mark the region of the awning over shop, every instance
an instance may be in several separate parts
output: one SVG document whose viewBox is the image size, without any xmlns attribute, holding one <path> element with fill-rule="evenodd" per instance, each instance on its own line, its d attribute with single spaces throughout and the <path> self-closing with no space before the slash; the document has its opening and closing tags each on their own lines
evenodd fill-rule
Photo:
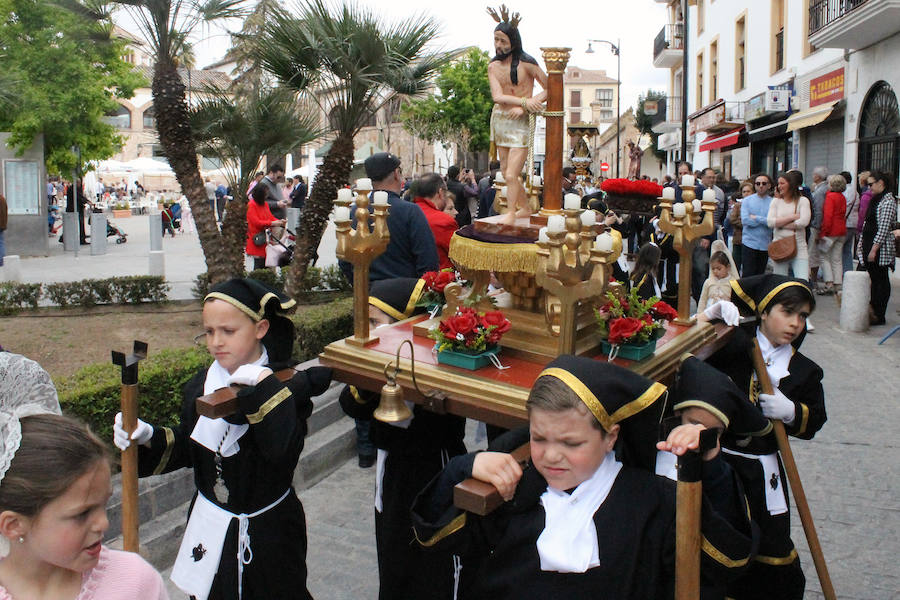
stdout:
<svg viewBox="0 0 900 600">
<path fill-rule="evenodd" d="M 788 118 L 786 131 L 793 131 L 816 125 L 826 120 L 836 112 L 843 108 L 842 100 L 836 100 L 802 111 L 795 113 Z"/>
<path fill-rule="evenodd" d="M 787 130 L 788 119 L 758 128 L 748 131 L 749 141 L 752 143 L 783 136 Z"/>
<path fill-rule="evenodd" d="M 700 152 L 712 150 L 735 145 L 738 143 L 741 133 L 745 128 L 741 126 L 720 135 L 708 137 L 704 142 L 699 145 L 699 150 Z"/>
</svg>

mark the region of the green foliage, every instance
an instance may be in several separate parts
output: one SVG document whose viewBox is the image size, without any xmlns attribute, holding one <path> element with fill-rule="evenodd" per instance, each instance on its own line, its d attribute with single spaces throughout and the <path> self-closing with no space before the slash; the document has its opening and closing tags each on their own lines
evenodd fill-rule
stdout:
<svg viewBox="0 0 900 600">
<path fill-rule="evenodd" d="M 337 265 L 332 265 L 322 268 L 310 266 L 302 283 L 300 293 L 295 299 L 300 303 L 312 303 L 324 294 L 335 292 L 345 293 L 351 291 L 351 286 Z M 244 276 L 256 279 L 282 292 L 285 290 L 285 270 L 281 269 L 278 273 L 275 269 L 255 269 Z M 191 294 L 198 300 L 202 300 L 209 292 L 209 281 L 207 273 L 201 273 L 195 279 Z"/>
<path fill-rule="evenodd" d="M 71 150 L 72 145 L 79 145 L 82 162 L 107 158 L 117 152 L 123 141 L 114 127 L 102 121 L 103 116 L 117 107 L 115 97 L 130 98 L 135 88 L 143 84 L 141 77 L 122 58 L 124 41 L 110 39 L 111 21 L 88 22 L 73 13 L 61 10 L 48 2 L 29 0 L 0 0 L 0 50 L 4 55 L 0 60 L 0 81 L 6 82 L 6 97 L 13 100 L 0 111 L 0 131 L 11 131 L 9 146 L 21 152 L 31 146 L 36 135 L 43 134 L 46 166 L 49 173 L 70 173 L 78 160 Z M 14 94 L 7 93 L 11 84 Z"/>
<path fill-rule="evenodd" d="M 468 150 L 473 151 L 487 151 L 490 145 L 489 130 L 490 115 L 493 105 L 487 70 L 489 62 L 488 54 L 476 48 L 472 48 L 459 59 L 442 68 L 435 82 L 440 96 L 433 96 L 411 102 L 403 111 L 401 118 L 406 129 L 411 133 L 429 141 L 451 140 L 458 141 L 460 136 L 468 135 Z"/>
<path fill-rule="evenodd" d="M 644 100 L 662 100 L 666 99 L 666 93 L 662 91 L 649 90 L 639 96 L 634 116 L 635 127 L 642 133 L 646 133 L 650 134 L 652 141 L 650 148 L 657 159 L 662 161 L 666 160 L 667 156 L 666 152 L 658 149 L 658 139 L 660 134 L 653 132 L 652 127 L 653 116 L 644 114 Z"/>
<path fill-rule="evenodd" d="M 353 298 L 342 298 L 329 303 L 313 307 L 301 313 L 294 315 L 292 319 L 296 329 L 295 342 L 293 350 L 293 357 L 301 362 L 315 357 L 331 342 L 353 334 Z"/>
<path fill-rule="evenodd" d="M 37 308 L 41 296 L 42 288 L 42 284 L 38 283 L 31 284 L 27 283 L 3 282 L 0 285 L 0 315 L 12 314 L 23 308 Z"/>
<path fill-rule="evenodd" d="M 8 283 L 0 284 L 0 314 L 11 314 L 24 307 L 37 308 L 39 302 L 43 297 L 59 307 L 74 306 L 93 306 L 99 304 L 132 304 L 144 302 L 162 302 L 167 300 L 168 285 L 162 276 L 126 276 L 98 280 L 92 279 L 70 282 L 43 284 L 24 284 Z"/>
<path fill-rule="evenodd" d="M 202 348 L 173 350 L 169 349 L 150 354 L 147 359 L 140 362 L 138 375 L 140 419 L 157 426 L 171 426 L 179 423 L 182 400 L 182 387 L 197 371 L 210 365 L 213 358 Z M 58 391 L 61 406 L 64 413 L 74 416 L 89 424 L 94 432 L 103 439 L 111 443 L 113 418 L 120 409 L 121 387 L 121 369 L 110 363 L 85 366 L 72 376 L 54 381 Z"/>
</svg>

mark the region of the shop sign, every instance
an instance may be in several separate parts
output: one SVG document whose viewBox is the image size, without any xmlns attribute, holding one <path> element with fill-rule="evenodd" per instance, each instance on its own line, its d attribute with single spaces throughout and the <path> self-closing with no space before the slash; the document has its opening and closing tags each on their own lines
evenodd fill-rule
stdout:
<svg viewBox="0 0 900 600">
<path fill-rule="evenodd" d="M 721 101 L 709 109 L 695 116 L 690 119 L 689 130 L 689 135 L 693 136 L 697 133 L 719 127 L 725 122 L 725 103 Z"/>
<path fill-rule="evenodd" d="M 658 100 L 645 100 L 643 104 L 643 111 L 645 115 L 650 116 L 656 115 L 658 112 Z"/>
<path fill-rule="evenodd" d="M 768 112 L 784 112 L 789 110 L 790 94 L 790 90 L 778 89 L 773 89 L 771 88 L 765 92 L 765 110 Z"/>
<path fill-rule="evenodd" d="M 839 100 L 844 97 L 844 67 L 825 74 L 810 81 L 810 97 L 809 104 L 810 108 L 823 104 Z"/>
</svg>

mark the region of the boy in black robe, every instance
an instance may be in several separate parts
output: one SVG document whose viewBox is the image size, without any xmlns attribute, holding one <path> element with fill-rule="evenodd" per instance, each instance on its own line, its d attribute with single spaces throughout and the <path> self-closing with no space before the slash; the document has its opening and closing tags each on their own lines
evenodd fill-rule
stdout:
<svg viewBox="0 0 900 600">
<path fill-rule="evenodd" d="M 375 528 L 379 573 L 379 600 L 446 600 L 451 599 L 462 567 L 458 557 L 427 553 L 415 543 L 410 512 L 414 496 L 437 474 L 452 457 L 465 453 L 465 418 L 453 415 L 441 415 L 431 412 L 419 405 L 408 404 L 413 412 L 413 418 L 397 423 L 385 423 L 371 418 L 381 399 L 378 393 L 347 386 L 343 391 L 340 400 L 345 412 L 353 418 L 370 419 L 372 424 L 372 439 L 377 449 L 375 513 Z M 424 286 L 422 279 L 398 278 L 374 282 L 369 293 L 370 321 L 375 327 L 407 318 L 425 309 L 416 305 Z"/>
<path fill-rule="evenodd" d="M 827 420 L 822 383 L 823 373 L 820 367 L 797 350 L 804 335 L 806 319 L 815 307 L 815 298 L 805 281 L 772 274 L 764 274 L 732 281 L 732 301 L 736 308 L 720 301 L 698 317 L 701 322 L 727 313 L 759 316 L 759 326 L 750 328 L 738 327 L 727 345 L 709 358 L 708 362 L 728 375 L 767 418 L 783 420 L 787 434 L 802 439 L 811 439 Z M 738 599 L 801 599 L 804 593 L 805 579 L 796 550 L 790 536 L 790 514 L 785 474 L 774 433 L 767 432 L 763 435 L 740 436 L 727 434 L 722 443 L 724 456 L 739 475 L 746 491 L 754 522 L 759 525 L 762 535 L 759 552 L 744 575 L 729 588 L 729 596 Z M 761 394 L 751 360 L 751 346 L 754 336 L 759 344 L 775 394 Z"/>
<path fill-rule="evenodd" d="M 465 597 L 501 599 L 554 598 L 604 600 L 672 598 L 674 586 L 675 512 L 675 484 L 652 473 L 656 457 L 656 430 L 665 405 L 666 387 L 610 363 L 563 355 L 549 364 L 535 383 L 528 400 L 531 460 L 522 468 L 508 454 L 488 452 L 457 457 L 417 498 L 412 511 L 417 538 L 424 546 L 462 553 L 466 565 L 471 555 L 480 559 L 475 587 Z M 738 486 L 726 462 L 713 457 L 704 466 L 704 489 L 702 578 L 719 581 L 747 562 L 752 551 L 752 530 Z M 471 476 L 493 484 L 508 502 L 487 517 L 478 517 L 453 507 L 452 486 Z M 700 424 L 677 427 L 668 438 L 676 455 L 698 446 Z M 733 524 L 722 514 L 735 516 Z"/>
<path fill-rule="evenodd" d="M 295 306 L 294 300 L 254 279 L 232 279 L 214 286 L 203 302 L 207 347 L 216 360 L 208 369 L 200 370 L 184 387 L 181 420 L 176 427 L 157 427 L 141 421 L 129 439 L 139 444 L 139 477 L 171 472 L 183 467 L 193 468 L 197 490 L 182 545 L 171 579 L 193 597 L 232 600 L 246 598 L 311 599 L 307 587 L 305 514 L 291 482 L 302 449 L 312 408 L 311 397 L 325 392 L 331 380 L 331 369 L 316 367 L 298 372 L 285 384 L 272 373 L 297 363 L 290 359 L 295 327 L 285 314 Z M 197 415 L 196 398 L 234 383 L 246 385 L 238 394 L 238 412 L 216 420 Z M 116 417 L 115 430 L 117 445 L 127 447 L 129 438 L 121 427 L 121 413 Z"/>
</svg>

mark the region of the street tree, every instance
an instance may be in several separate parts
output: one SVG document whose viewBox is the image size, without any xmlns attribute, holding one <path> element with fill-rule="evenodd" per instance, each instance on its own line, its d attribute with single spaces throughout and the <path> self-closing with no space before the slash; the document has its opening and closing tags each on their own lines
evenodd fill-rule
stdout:
<svg viewBox="0 0 900 600">
<path fill-rule="evenodd" d="M 314 140 L 322 134 L 315 108 L 300 103 L 295 93 L 284 88 L 265 88 L 245 89 L 243 94 L 235 95 L 222 90 L 208 89 L 201 100 L 191 110 L 191 123 L 198 148 L 204 156 L 216 157 L 224 166 L 228 183 L 235 192 L 227 210 L 222 228 L 222 249 L 233 273 L 240 274 L 243 269 L 244 256 L 243 251 L 247 228 L 246 217 L 247 199 L 243 191 L 247 189 L 262 157 L 268 154 L 281 154 Z"/>
<path fill-rule="evenodd" d="M 294 11 L 274 14 L 265 24 L 256 51 L 261 64 L 284 85 L 297 91 L 310 91 L 328 121 L 334 139 L 316 175 L 312 190 L 303 210 L 293 262 L 288 274 L 286 290 L 295 295 L 310 263 L 314 257 L 339 187 L 346 185 L 353 162 L 354 137 L 377 110 L 395 94 L 416 96 L 427 90 L 436 71 L 447 63 L 451 55 L 445 52 L 431 52 L 425 49 L 439 31 L 436 22 L 421 15 L 391 24 L 383 23 L 371 9 L 345 2 L 332 8 L 323 0 L 307 0 Z"/>
<path fill-rule="evenodd" d="M 46 167 L 49 173 L 69 173 L 75 168 L 77 160 L 71 146 L 78 145 L 83 162 L 108 158 L 119 150 L 123 141 L 114 126 L 104 122 L 104 116 L 117 108 L 116 98 L 128 98 L 144 80 L 122 58 L 124 42 L 110 38 L 111 20 L 105 12 L 95 21 L 86 21 L 49 3 L 30 0 L 0 0 L 0 54 L 0 131 L 12 132 L 7 145 L 20 152 L 31 146 L 36 135 L 43 135 Z"/>
<path fill-rule="evenodd" d="M 655 91 L 651 89 L 639 96 L 636 109 L 634 115 L 634 120 L 635 126 L 642 134 L 646 133 L 650 135 L 652 142 L 650 147 L 656 159 L 660 161 L 665 161 L 667 157 L 666 152 L 658 149 L 658 139 L 660 134 L 652 131 L 653 115 L 646 114 L 644 106 L 644 101 L 657 101 L 666 99 L 666 93 L 663 91 Z"/>
</svg>

